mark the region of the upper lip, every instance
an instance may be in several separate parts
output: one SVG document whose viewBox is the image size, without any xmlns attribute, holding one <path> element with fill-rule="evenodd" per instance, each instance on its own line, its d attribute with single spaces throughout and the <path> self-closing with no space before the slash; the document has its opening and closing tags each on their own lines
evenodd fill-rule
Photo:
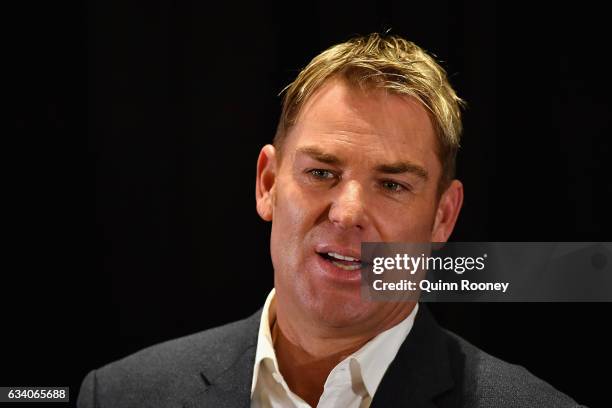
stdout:
<svg viewBox="0 0 612 408">
<path fill-rule="evenodd" d="M 346 257 L 347 256 L 356 259 L 357 261 L 361 261 L 360 250 L 357 250 L 339 245 L 327 244 L 320 244 L 315 247 L 315 251 L 318 253 L 335 253 Z"/>
</svg>

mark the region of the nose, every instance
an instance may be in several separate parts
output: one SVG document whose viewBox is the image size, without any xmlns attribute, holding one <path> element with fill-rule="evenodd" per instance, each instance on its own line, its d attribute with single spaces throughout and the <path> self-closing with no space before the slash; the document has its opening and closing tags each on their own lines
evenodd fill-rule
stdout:
<svg viewBox="0 0 612 408">
<path fill-rule="evenodd" d="M 334 197 L 329 212 L 329 219 L 334 225 L 344 229 L 356 228 L 360 229 L 364 229 L 369 221 L 368 218 L 364 193 L 362 186 L 357 181 L 348 181 L 341 188 L 337 189 L 337 193 Z"/>
</svg>

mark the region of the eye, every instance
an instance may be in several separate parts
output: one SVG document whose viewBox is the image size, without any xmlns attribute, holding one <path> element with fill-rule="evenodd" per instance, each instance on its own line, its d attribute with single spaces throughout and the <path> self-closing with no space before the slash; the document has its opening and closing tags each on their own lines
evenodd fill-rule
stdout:
<svg viewBox="0 0 612 408">
<path fill-rule="evenodd" d="M 311 169 L 313 170 L 309 170 L 306 172 L 314 177 L 314 178 L 323 180 L 327 180 L 335 178 L 335 174 L 328 170 L 322 169 Z"/>
<path fill-rule="evenodd" d="M 406 191 L 410 191 L 410 189 L 396 182 L 387 180 L 381 183 L 382 187 L 386 190 L 393 193 L 400 193 Z"/>
</svg>

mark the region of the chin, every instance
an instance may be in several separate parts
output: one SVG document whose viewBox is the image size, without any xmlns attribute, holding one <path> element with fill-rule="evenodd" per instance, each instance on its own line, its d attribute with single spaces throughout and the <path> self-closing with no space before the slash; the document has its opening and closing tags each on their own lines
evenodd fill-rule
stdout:
<svg viewBox="0 0 612 408">
<path fill-rule="evenodd" d="M 331 290 L 323 290 L 315 296 L 311 297 L 314 301 L 307 305 L 307 307 L 317 320 L 331 327 L 349 327 L 367 318 L 373 311 L 375 304 L 371 302 L 366 302 L 361 299 L 360 293 L 340 294 Z"/>
</svg>

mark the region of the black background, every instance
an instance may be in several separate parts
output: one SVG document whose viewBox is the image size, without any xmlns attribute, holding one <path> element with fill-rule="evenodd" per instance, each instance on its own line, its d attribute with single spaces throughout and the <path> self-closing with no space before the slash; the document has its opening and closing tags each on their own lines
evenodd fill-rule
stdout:
<svg viewBox="0 0 612 408">
<path fill-rule="evenodd" d="M 268 226 L 255 213 L 254 186 L 256 157 L 262 145 L 271 142 L 280 110 L 279 91 L 320 51 L 351 36 L 390 29 L 434 53 L 450 74 L 452 84 L 469 105 L 464 116 L 465 130 L 457 173 L 465 186 L 466 200 L 452 240 L 458 241 L 610 241 L 610 73 L 607 13 L 588 4 L 536 8 L 534 4 L 451 2 L 267 2 L 237 3 L 89 1 L 86 29 L 80 10 L 68 5 L 43 5 L 19 11 L 8 42 L 5 64 L 12 69 L 6 78 L 12 90 L 8 108 L 15 111 L 14 131 L 4 138 L 5 265 L 1 287 L 3 314 L 0 385 L 68 385 L 75 400 L 80 382 L 87 371 L 152 344 L 242 318 L 260 308 L 272 284 Z M 439 322 L 493 355 L 523 366 L 585 405 L 602 406 L 607 397 L 611 305 L 601 303 L 531 304 L 432 304 Z"/>
</svg>

